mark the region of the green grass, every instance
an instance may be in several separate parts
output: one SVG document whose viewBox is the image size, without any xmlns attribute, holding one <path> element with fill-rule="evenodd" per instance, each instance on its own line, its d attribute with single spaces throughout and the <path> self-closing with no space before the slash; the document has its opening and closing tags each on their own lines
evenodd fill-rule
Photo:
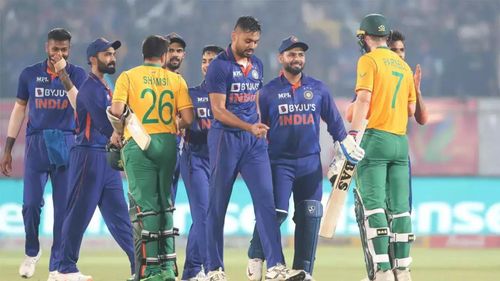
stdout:
<svg viewBox="0 0 500 281">
<path fill-rule="evenodd" d="M 500 280 L 500 249 L 483 250 L 439 249 L 415 248 L 413 252 L 414 262 L 412 266 L 413 281 L 495 281 Z M 314 276 L 317 281 L 359 281 L 365 274 L 361 250 L 355 247 L 338 247 L 322 246 L 318 250 Z M 124 254 L 119 251 L 113 251 L 83 250 L 80 256 L 79 267 L 82 272 L 93 276 L 95 281 L 122 281 L 128 277 L 128 263 Z M 244 249 L 226 249 L 225 254 L 226 270 L 230 279 L 236 281 L 245 281 L 246 254 Z M 18 266 L 23 257 L 22 251 L 15 252 L 11 251 L 0 251 L 0 281 L 8 281 L 23 280 L 17 274 Z M 48 248 L 44 253 L 33 278 L 29 279 L 35 281 L 46 281 L 48 273 L 46 269 L 48 265 Z M 182 268 L 184 257 L 184 251 L 178 253 L 179 259 L 178 265 Z M 285 249 L 285 255 L 291 264 L 292 254 L 291 249 Z"/>
</svg>

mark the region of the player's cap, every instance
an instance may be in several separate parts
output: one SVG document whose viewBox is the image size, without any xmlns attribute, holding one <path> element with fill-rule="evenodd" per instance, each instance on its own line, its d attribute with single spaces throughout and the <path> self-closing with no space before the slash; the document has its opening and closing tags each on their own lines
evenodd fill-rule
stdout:
<svg viewBox="0 0 500 281">
<path fill-rule="evenodd" d="M 280 54 L 290 49 L 297 47 L 299 47 L 303 49 L 303 51 L 307 51 L 309 47 L 308 46 L 306 43 L 299 41 L 299 39 L 295 36 L 291 36 L 283 40 L 278 50 Z"/>
<path fill-rule="evenodd" d="M 98 52 L 102 52 L 106 50 L 110 47 L 113 47 L 115 50 L 121 47 L 121 42 L 119 41 L 110 42 L 106 39 L 101 37 L 97 39 L 90 43 L 87 49 L 87 59 L 88 59 L 93 56 L 96 56 Z M 90 64 L 90 60 L 88 63 Z"/>
<path fill-rule="evenodd" d="M 186 43 L 182 37 L 178 34 L 174 32 L 172 32 L 165 36 L 164 37 L 169 41 L 169 45 L 171 43 L 177 42 L 177 43 L 181 44 L 182 48 L 186 49 Z"/>
<path fill-rule="evenodd" d="M 390 27 L 387 20 L 383 15 L 379 14 L 369 14 L 364 17 L 357 32 L 357 36 L 366 34 L 376 36 L 386 36 L 390 35 Z"/>
</svg>

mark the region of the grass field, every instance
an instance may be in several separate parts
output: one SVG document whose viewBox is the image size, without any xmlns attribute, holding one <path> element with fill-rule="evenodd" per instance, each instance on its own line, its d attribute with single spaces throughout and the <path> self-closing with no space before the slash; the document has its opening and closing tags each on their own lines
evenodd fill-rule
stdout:
<svg viewBox="0 0 500 281">
<path fill-rule="evenodd" d="M 416 248 L 412 251 L 414 260 L 412 275 L 414 281 L 500 281 L 500 249 L 488 250 L 436 249 Z M 361 250 L 355 247 L 337 247 L 323 246 L 318 249 L 317 261 L 315 267 L 314 277 L 318 281 L 359 281 L 365 274 Z M 126 256 L 118 251 L 100 251 L 96 250 L 88 251 L 83 250 L 78 264 L 81 271 L 94 277 L 94 281 L 122 281 L 128 277 L 128 266 Z M 233 249 L 225 250 L 226 270 L 230 279 L 236 281 L 245 281 L 246 254 L 244 249 Z M 22 252 L 9 251 L 0 251 L 0 281 L 7 281 L 24 280 L 17 275 L 18 266 L 23 257 Z M 33 278 L 29 279 L 35 281 L 46 281 L 48 273 L 46 269 L 48 265 L 48 248 L 44 253 Z M 292 254 L 290 249 L 285 249 L 285 257 L 291 264 Z M 182 267 L 184 259 L 184 252 L 179 252 L 179 266 Z"/>
</svg>

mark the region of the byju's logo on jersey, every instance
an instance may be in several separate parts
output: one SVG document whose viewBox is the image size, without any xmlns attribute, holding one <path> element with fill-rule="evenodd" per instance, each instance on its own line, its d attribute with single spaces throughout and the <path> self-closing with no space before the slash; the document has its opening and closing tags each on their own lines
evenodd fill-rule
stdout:
<svg viewBox="0 0 500 281">
<path fill-rule="evenodd" d="M 232 83 L 231 86 L 231 92 L 239 92 L 241 87 L 241 83 Z"/>
<path fill-rule="evenodd" d="M 252 78 L 255 79 L 259 79 L 259 74 L 257 70 L 255 69 L 254 68 L 251 72 Z"/>
<path fill-rule="evenodd" d="M 35 90 L 35 97 L 43 97 L 44 95 L 44 88 L 42 88 L 36 87 Z"/>
<path fill-rule="evenodd" d="M 210 112 L 209 109 L 205 108 L 200 108 L 202 107 L 198 108 L 197 109 L 197 116 L 200 118 L 206 118 L 210 116 Z"/>
<path fill-rule="evenodd" d="M 288 112 L 288 105 L 286 104 L 281 104 L 278 106 L 279 112 L 279 114 L 287 114 Z"/>
<path fill-rule="evenodd" d="M 39 83 L 49 83 L 49 81 L 48 77 L 44 76 L 40 77 L 36 77 L 36 82 Z"/>
</svg>

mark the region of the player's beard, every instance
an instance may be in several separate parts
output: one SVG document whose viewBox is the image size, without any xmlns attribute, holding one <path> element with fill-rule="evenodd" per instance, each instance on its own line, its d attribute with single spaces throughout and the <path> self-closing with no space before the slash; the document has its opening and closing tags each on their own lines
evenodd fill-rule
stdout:
<svg viewBox="0 0 500 281">
<path fill-rule="evenodd" d="M 297 64 L 293 65 L 291 64 L 287 64 L 285 67 L 285 71 L 286 71 L 294 75 L 297 75 L 301 73 L 302 72 L 305 65 L 306 64 Z"/>
<path fill-rule="evenodd" d="M 171 58 L 166 64 L 168 69 L 172 71 L 175 71 L 180 68 L 182 61 L 181 59 L 177 58 L 173 57 L 175 58 Z"/>
<path fill-rule="evenodd" d="M 250 49 L 241 50 L 237 49 L 236 52 L 237 56 L 240 57 L 249 58 L 253 55 L 254 51 L 254 49 L 252 49 L 248 48 Z"/>
<path fill-rule="evenodd" d="M 99 72 L 109 74 L 114 74 L 116 70 L 115 66 L 115 62 L 112 62 L 108 64 L 106 64 L 103 62 L 99 60 L 97 60 L 97 67 Z"/>
</svg>

